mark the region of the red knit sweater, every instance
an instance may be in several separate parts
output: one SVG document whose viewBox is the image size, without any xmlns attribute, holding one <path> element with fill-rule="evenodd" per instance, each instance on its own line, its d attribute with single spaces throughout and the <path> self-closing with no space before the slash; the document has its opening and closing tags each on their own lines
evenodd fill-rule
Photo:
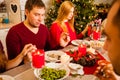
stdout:
<svg viewBox="0 0 120 80">
<path fill-rule="evenodd" d="M 52 44 L 52 48 L 60 48 L 60 40 L 59 42 L 60 38 L 60 35 L 63 31 L 61 27 L 56 23 L 53 23 L 50 29 L 50 31 L 52 42 L 51 40 Z M 71 29 L 69 24 L 67 23 L 69 22 L 64 23 L 66 24 L 70 38 L 70 41 L 74 40 L 78 38 L 81 39 L 79 38 L 83 38 L 83 34 L 81 33 L 77 35 L 76 36 L 76 32 L 72 31 L 72 29 Z"/>
<path fill-rule="evenodd" d="M 22 50 L 24 48 L 25 44 L 33 43 L 31 44 L 36 45 L 37 48 L 39 49 L 43 49 L 47 50 L 51 47 L 49 46 L 50 44 L 50 35 L 48 30 L 46 26 L 42 24 L 39 26 L 39 30 L 37 34 L 35 34 L 26 27 L 23 23 L 22 21 L 21 23 L 14 26 L 10 29 L 7 35 L 6 40 L 7 50 L 8 54 L 8 58 L 11 59 L 15 58 Z"/>
</svg>

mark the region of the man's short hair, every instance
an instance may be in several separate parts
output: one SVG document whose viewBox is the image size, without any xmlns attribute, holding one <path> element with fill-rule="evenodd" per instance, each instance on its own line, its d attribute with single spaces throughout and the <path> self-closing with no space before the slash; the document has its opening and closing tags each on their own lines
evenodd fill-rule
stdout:
<svg viewBox="0 0 120 80">
<path fill-rule="evenodd" d="M 30 11 L 34 8 L 32 7 L 45 8 L 45 5 L 42 0 L 27 0 L 25 5 L 25 9 L 28 9 L 26 10 Z"/>
</svg>

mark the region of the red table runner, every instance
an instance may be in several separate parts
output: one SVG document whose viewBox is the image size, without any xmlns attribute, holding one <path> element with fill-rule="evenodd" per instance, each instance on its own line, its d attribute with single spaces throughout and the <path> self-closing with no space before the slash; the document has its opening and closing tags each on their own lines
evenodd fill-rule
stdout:
<svg viewBox="0 0 120 80">
<path fill-rule="evenodd" d="M 93 74 L 96 69 L 98 65 L 98 63 L 97 65 L 98 60 L 94 66 L 84 67 L 83 70 L 84 70 L 84 74 Z M 102 55 L 98 53 L 97 55 L 100 61 L 101 60 L 105 60 L 105 59 Z"/>
</svg>

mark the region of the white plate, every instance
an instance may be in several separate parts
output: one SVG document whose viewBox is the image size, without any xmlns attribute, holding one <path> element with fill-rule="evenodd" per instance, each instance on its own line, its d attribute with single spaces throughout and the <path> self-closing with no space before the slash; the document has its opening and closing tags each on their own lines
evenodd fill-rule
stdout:
<svg viewBox="0 0 120 80">
<path fill-rule="evenodd" d="M 49 62 L 51 63 L 47 63 L 44 65 L 50 68 L 58 68 L 62 66 L 62 64 L 61 63 Z"/>
<path fill-rule="evenodd" d="M 63 80 L 69 76 L 70 72 L 69 68 L 65 66 L 60 63 L 55 63 L 51 62 L 53 63 L 46 63 L 46 66 L 50 68 L 57 69 L 55 68 L 59 69 L 63 69 L 66 70 L 66 75 L 62 78 L 57 80 Z M 43 80 L 45 79 L 41 79 L 39 76 L 42 69 L 34 69 L 34 74 L 39 80 Z"/>
<path fill-rule="evenodd" d="M 45 59 L 46 61 L 55 62 L 59 62 L 62 55 L 65 55 L 66 53 L 62 51 L 57 51 L 51 50 L 53 51 L 46 51 L 45 54 Z"/>
<path fill-rule="evenodd" d="M 0 75 L 0 77 L 4 80 L 15 80 L 12 76 L 6 75 Z"/>
<path fill-rule="evenodd" d="M 77 40 L 72 40 L 71 43 L 76 46 L 80 45 L 81 44 L 83 40 L 75 39 Z"/>
<path fill-rule="evenodd" d="M 69 65 L 68 66 L 72 69 L 76 70 L 79 69 L 83 69 L 83 66 L 80 65 L 75 63 L 69 63 Z"/>
<path fill-rule="evenodd" d="M 71 70 L 71 74 L 77 74 L 84 75 L 83 65 L 82 67 L 81 65 L 74 63 L 69 63 L 68 66 L 69 66 Z"/>
<path fill-rule="evenodd" d="M 85 44 L 86 46 L 90 45 L 90 42 L 86 40 L 81 40 L 78 39 L 71 41 L 72 44 L 76 46 L 79 46 L 81 44 Z"/>
<path fill-rule="evenodd" d="M 87 48 L 87 52 L 90 52 L 94 54 L 97 54 L 95 49 L 91 47 L 89 48 Z"/>
</svg>

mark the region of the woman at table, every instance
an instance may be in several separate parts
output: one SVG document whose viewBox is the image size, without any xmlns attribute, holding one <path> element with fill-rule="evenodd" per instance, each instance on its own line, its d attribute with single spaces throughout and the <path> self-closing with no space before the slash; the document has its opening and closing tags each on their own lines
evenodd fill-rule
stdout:
<svg viewBox="0 0 120 80">
<path fill-rule="evenodd" d="M 3 46 L 0 40 L 0 73 L 12 68 L 13 68 L 19 65 L 27 54 L 30 54 L 34 49 L 35 51 L 36 47 L 34 45 L 30 44 L 25 45 L 25 46 L 21 53 L 15 58 L 11 60 L 8 60 L 5 54 Z"/>
<path fill-rule="evenodd" d="M 58 14 L 57 19 L 53 22 L 51 27 L 50 30 L 51 35 L 52 39 L 52 43 L 53 43 L 52 47 L 57 49 L 60 48 L 67 46 L 71 41 L 76 39 L 79 38 L 79 39 L 84 37 L 84 36 L 88 29 L 88 27 L 85 28 L 82 32 L 77 35 L 74 28 L 74 4 L 72 2 L 68 1 L 64 1 L 60 6 L 59 11 L 58 9 Z"/>
</svg>

